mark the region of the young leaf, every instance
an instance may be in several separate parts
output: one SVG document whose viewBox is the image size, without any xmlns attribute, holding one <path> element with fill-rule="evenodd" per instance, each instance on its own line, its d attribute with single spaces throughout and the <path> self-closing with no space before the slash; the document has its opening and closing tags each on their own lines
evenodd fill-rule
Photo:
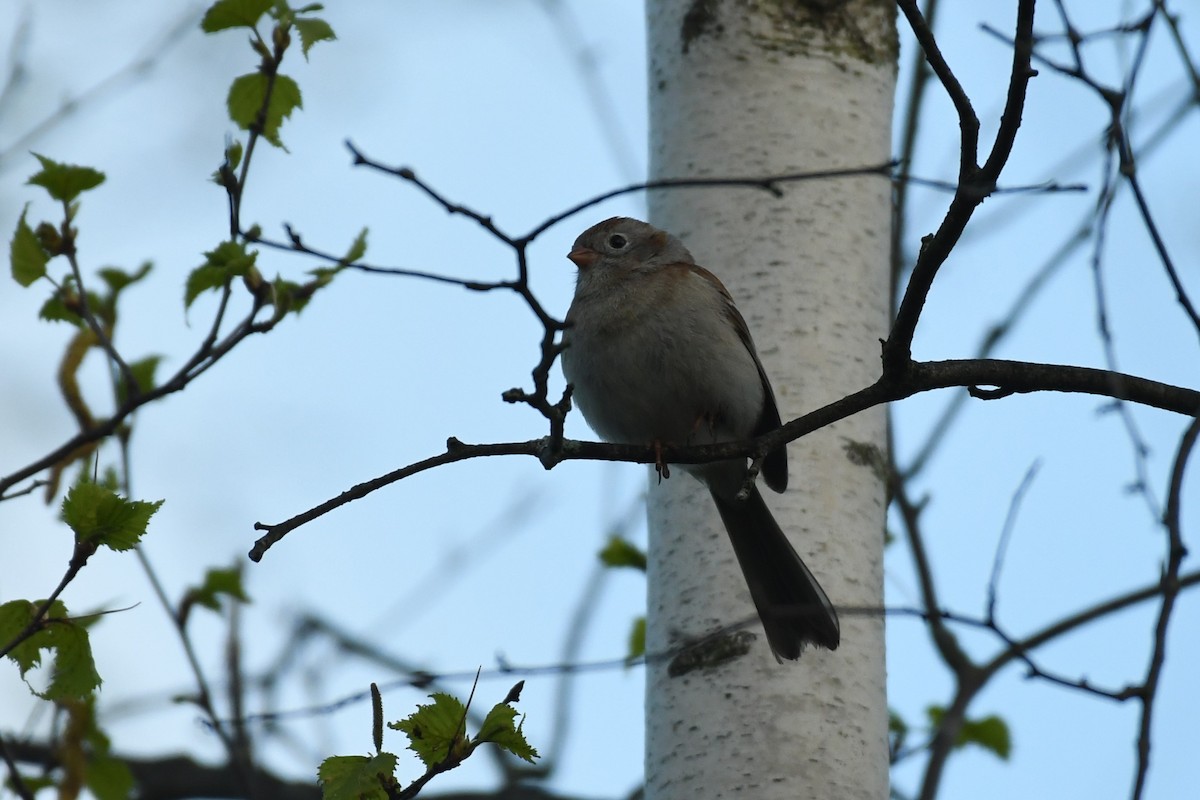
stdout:
<svg viewBox="0 0 1200 800">
<path fill-rule="evenodd" d="M 244 590 L 241 579 L 241 570 L 235 567 L 231 569 L 209 569 L 201 586 L 190 588 L 185 596 L 185 602 L 195 603 L 215 611 L 219 611 L 221 607 L 221 596 L 227 596 L 242 603 L 249 603 L 250 599 Z"/>
<path fill-rule="evenodd" d="M 976 744 L 990 751 L 1002 759 L 1007 760 L 1011 750 L 1011 737 L 1006 723 L 995 714 L 978 720 L 964 720 L 954 745 L 957 749 L 970 744 Z M 931 706 L 926 709 L 927 715 L 934 727 L 941 726 L 945 713 L 944 707 L 939 706 Z"/>
<path fill-rule="evenodd" d="M 328 23 L 322 19 L 316 18 L 296 18 L 293 23 L 300 36 L 302 45 L 302 52 L 306 59 L 309 51 L 314 44 L 320 41 L 336 40 L 336 36 Z"/>
<path fill-rule="evenodd" d="M 367 238 L 368 230 L 365 226 L 356 237 L 350 248 L 340 261 L 339 264 L 344 265 L 355 262 L 362 258 L 365 254 L 367 249 Z"/>
<path fill-rule="evenodd" d="M 154 355 L 129 363 L 129 366 L 135 380 L 139 392 L 144 394 L 152 390 L 155 386 L 155 374 L 162 357 Z M 126 386 L 123 381 L 117 386 L 118 403 L 123 404 L 128 400 Z"/>
<path fill-rule="evenodd" d="M 87 633 L 84 627 L 67 618 L 66 606 L 60 601 L 54 601 L 34 632 L 6 655 L 17 664 L 22 679 L 31 668 L 42 664 L 42 650 L 52 650 L 55 654 L 54 673 L 46 692 L 36 692 L 40 697 L 52 700 L 83 697 L 94 691 L 101 683 L 93 661 Z M 33 621 L 37 609 L 42 604 L 23 600 L 15 600 L 0 605 L 0 643 L 8 644 Z"/>
<path fill-rule="evenodd" d="M 313 276 L 312 280 L 304 285 L 309 289 L 308 293 L 310 296 L 317 290 L 323 288 L 331 283 L 338 273 L 342 270 L 342 266 L 336 267 L 319 267 L 308 271 L 308 274 Z"/>
<path fill-rule="evenodd" d="M 78 296 L 74 292 L 73 285 L 65 284 L 57 289 L 43 305 L 39 311 L 39 318 L 48 321 L 64 321 L 81 328 L 87 325 L 78 311 L 79 305 Z M 97 307 L 93 304 L 94 293 L 88 291 L 88 299 L 89 307 Z M 97 302 L 99 302 L 99 297 L 94 297 Z"/>
<path fill-rule="evenodd" d="M 320 766 L 318 774 L 323 800 L 385 800 L 388 796 L 380 780 L 393 780 L 397 757 L 393 754 L 384 752 L 371 757 L 359 756 L 336 756 L 325 759 Z"/>
<path fill-rule="evenodd" d="M 273 0 L 217 0 L 206 12 L 202 20 L 201 27 L 204 32 L 209 33 L 236 27 L 254 28 L 261 17 L 272 5 Z"/>
<path fill-rule="evenodd" d="M 126 800 L 133 795 L 134 783 L 132 772 L 126 763 L 110 756 L 105 755 L 92 758 L 88 763 L 86 776 L 87 786 L 98 800 Z"/>
<path fill-rule="evenodd" d="M 286 280 L 278 275 L 271 285 L 272 304 L 275 308 L 275 319 L 281 318 L 290 311 L 300 312 L 311 295 L 304 296 L 300 285 L 292 281 Z"/>
<path fill-rule="evenodd" d="M 507 703 L 498 703 L 490 710 L 474 740 L 475 743 L 489 742 L 532 764 L 539 755 L 535 749 L 529 745 L 522 732 L 522 724 L 513 725 L 517 712 Z"/>
<path fill-rule="evenodd" d="M 100 185 L 105 179 L 104 174 L 92 168 L 60 163 L 35 153 L 44 168 L 29 179 L 27 184 L 43 186 L 53 199 L 69 203 L 81 193 Z"/>
<path fill-rule="evenodd" d="M 0 646 L 6 646 L 16 638 L 33 620 L 37 605 L 28 600 L 13 600 L 0 605 Z M 31 640 L 27 639 L 10 651 L 6 656 L 17 664 L 22 674 L 40 662 L 40 652 L 36 646 L 31 646 Z M 56 609 L 52 608 L 51 613 Z"/>
<path fill-rule="evenodd" d="M 405 719 L 389 724 L 390 728 L 404 732 L 409 738 L 409 749 L 413 750 L 427 767 L 443 762 L 451 752 L 459 752 L 464 744 L 465 707 L 457 698 L 445 693 L 435 693 L 429 696 L 434 700 L 433 704 L 418 706 L 417 711 Z"/>
<path fill-rule="evenodd" d="M 69 620 L 53 621 L 41 632 L 45 634 L 47 645 L 55 650 L 54 670 L 50 685 L 41 696 L 47 700 L 56 700 L 86 697 L 101 685 L 101 680 L 94 663 L 87 630 L 81 625 Z"/>
<path fill-rule="evenodd" d="M 978 745 L 991 752 L 1003 760 L 1008 760 L 1011 750 L 1011 741 L 1010 732 L 1004 720 L 994 714 L 981 719 L 965 721 L 959 736 L 959 745 L 971 743 Z"/>
<path fill-rule="evenodd" d="M 627 662 L 632 662 L 645 654 L 646 644 L 646 620 L 644 615 L 635 619 L 632 626 L 628 641 L 628 654 L 626 658 Z"/>
<path fill-rule="evenodd" d="M 261 133 L 273 146 L 284 148 L 278 134 L 284 120 L 288 118 L 294 109 L 302 107 L 301 91 L 295 81 L 286 75 L 278 74 L 273 80 L 261 72 L 257 72 L 237 77 L 231 86 L 227 99 L 227 106 L 231 120 L 245 130 L 252 130 L 261 123 Z M 266 103 L 266 112 L 260 121 L 260 114 Z M 268 103 L 268 88 L 270 95 Z"/>
<path fill-rule="evenodd" d="M 142 264 L 137 271 L 129 273 L 115 267 L 108 267 L 100 269 L 98 273 L 102 280 L 107 284 L 114 295 L 118 294 L 127 287 L 144 279 L 152 269 L 152 262 L 147 261 Z"/>
<path fill-rule="evenodd" d="M 231 170 L 236 170 L 240 165 L 243 154 L 243 146 L 241 142 L 237 140 L 233 140 L 226 150 L 226 159 Z"/>
<path fill-rule="evenodd" d="M 120 551 L 129 549 L 136 545 L 145 532 L 150 518 L 162 504 L 161 500 L 156 502 L 134 501 L 124 498 L 107 488 L 91 482 L 84 482 L 74 485 L 64 498 L 62 510 L 63 519 L 75 533 L 77 541 L 86 541 Z"/>
<path fill-rule="evenodd" d="M 194 300 L 205 291 L 222 287 L 233 278 L 246 275 L 254 266 L 258 252 L 247 252 L 243 243 L 228 241 L 224 241 L 212 251 L 205 252 L 206 262 L 189 273 L 185 289 L 185 308 L 189 308 Z"/>
<path fill-rule="evenodd" d="M 45 267 L 49 260 L 49 255 L 42 246 L 36 235 L 26 222 L 27 205 L 18 221 L 17 227 L 10 242 L 10 265 L 13 279 L 23 287 L 27 287 L 46 274 Z"/>
<path fill-rule="evenodd" d="M 607 544 L 598 554 L 603 564 L 609 567 L 631 567 L 645 572 L 647 564 L 646 555 L 641 549 L 619 536 L 613 535 L 609 539 Z"/>
</svg>

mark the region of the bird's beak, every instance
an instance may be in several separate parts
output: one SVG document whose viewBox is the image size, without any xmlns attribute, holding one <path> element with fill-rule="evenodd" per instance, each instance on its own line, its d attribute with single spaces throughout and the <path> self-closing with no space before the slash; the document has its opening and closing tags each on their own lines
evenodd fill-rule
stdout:
<svg viewBox="0 0 1200 800">
<path fill-rule="evenodd" d="M 599 258 L 599 254 L 593 250 L 586 248 L 579 247 L 572 250 L 567 256 L 577 267 L 582 269 L 590 266 Z"/>
</svg>

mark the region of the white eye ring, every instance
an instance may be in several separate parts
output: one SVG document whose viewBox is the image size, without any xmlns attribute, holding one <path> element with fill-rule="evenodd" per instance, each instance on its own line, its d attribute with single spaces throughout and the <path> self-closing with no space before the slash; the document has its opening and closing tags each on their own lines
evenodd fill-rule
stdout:
<svg viewBox="0 0 1200 800">
<path fill-rule="evenodd" d="M 622 234 L 613 234 L 608 238 L 607 243 L 609 246 L 615 250 L 623 249 L 628 243 L 628 239 Z"/>
</svg>

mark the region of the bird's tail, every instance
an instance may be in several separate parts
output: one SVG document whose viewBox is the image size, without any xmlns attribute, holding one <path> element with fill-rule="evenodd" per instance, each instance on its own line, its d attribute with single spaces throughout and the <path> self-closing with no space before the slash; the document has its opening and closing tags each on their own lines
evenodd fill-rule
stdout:
<svg viewBox="0 0 1200 800">
<path fill-rule="evenodd" d="M 772 515 L 759 491 L 754 487 L 746 501 L 712 495 L 727 530 L 771 648 L 777 659 L 797 659 L 808 642 L 833 650 L 840 644 L 840 627 L 835 609 L 819 584 L 790 543 Z"/>
</svg>

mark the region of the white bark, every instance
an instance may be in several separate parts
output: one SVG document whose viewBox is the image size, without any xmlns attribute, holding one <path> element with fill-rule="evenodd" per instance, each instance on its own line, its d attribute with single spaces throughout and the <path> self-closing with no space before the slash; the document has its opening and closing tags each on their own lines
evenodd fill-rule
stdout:
<svg viewBox="0 0 1200 800">
<path fill-rule="evenodd" d="M 888 160 L 896 57 L 893 7 L 889 0 L 853 0 L 847 3 L 745 0 L 652 0 L 648 5 L 650 66 L 651 178 L 764 175 L 878 164 Z M 886 178 L 875 176 L 789 184 L 782 199 L 754 189 L 691 189 L 652 192 L 649 221 L 680 236 L 698 260 L 725 281 L 750 325 L 785 421 L 871 383 L 879 371 L 879 340 L 886 336 L 890 191 Z M 647 798 L 886 798 L 888 783 L 883 618 L 842 612 L 842 646 L 835 652 L 809 649 L 798 662 L 775 663 L 757 621 L 746 629 L 759 635 L 748 655 L 671 678 L 666 660 L 647 666 Z M 881 608 L 885 492 L 883 477 L 859 455 L 885 451 L 885 416 L 877 408 L 789 445 L 791 487 L 782 497 L 765 491 L 778 521 L 840 609 Z M 678 470 L 675 477 L 651 488 L 648 651 L 658 652 L 755 614 L 729 544 L 705 489 Z"/>
</svg>

